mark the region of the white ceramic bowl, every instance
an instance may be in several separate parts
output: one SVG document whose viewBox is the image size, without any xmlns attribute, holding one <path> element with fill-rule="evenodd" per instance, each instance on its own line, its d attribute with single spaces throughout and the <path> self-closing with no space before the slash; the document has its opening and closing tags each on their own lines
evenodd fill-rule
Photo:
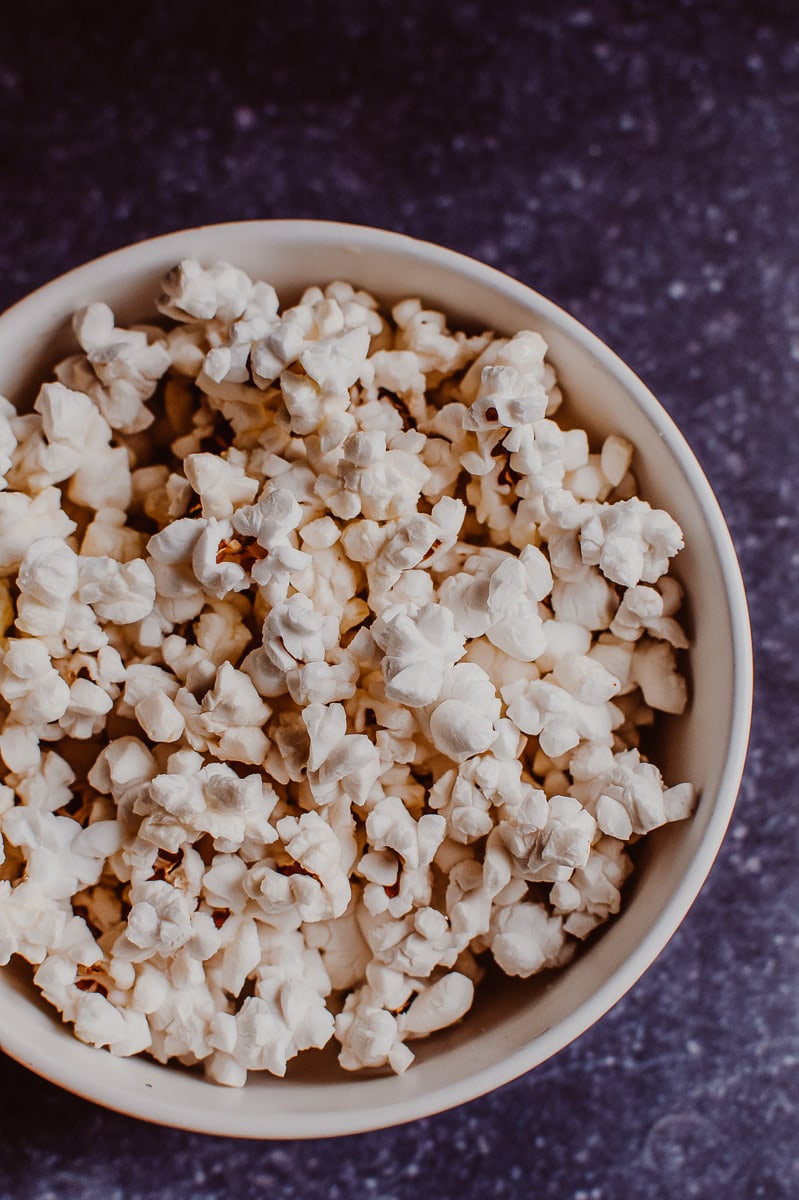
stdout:
<svg viewBox="0 0 799 1200">
<path fill-rule="evenodd" d="M 546 980 L 510 981 L 480 990 L 473 1010 L 461 1024 L 414 1046 L 418 1060 L 404 1077 L 348 1075 L 337 1069 L 333 1053 L 303 1055 L 285 1080 L 257 1076 L 241 1090 L 228 1090 L 204 1081 L 199 1075 L 141 1059 L 120 1059 L 80 1043 L 37 997 L 25 971 L 11 967 L 0 970 L 0 1044 L 9 1055 L 55 1083 L 109 1107 L 148 1120 L 199 1131 L 262 1138 L 295 1138 L 353 1133 L 411 1120 L 474 1098 L 535 1067 L 591 1027 L 647 969 L 679 925 L 698 892 L 721 844 L 735 801 L 746 753 L 752 692 L 751 649 L 745 595 L 732 543 L 714 495 L 694 456 L 662 407 L 627 366 L 573 318 L 517 281 L 454 252 L 392 233 L 334 223 L 299 221 L 253 221 L 187 230 L 128 247 L 77 269 L 38 290 L 0 318 L 0 391 L 24 407 L 55 361 L 73 348 L 68 320 L 75 309 L 97 299 L 108 302 L 123 323 L 152 316 L 159 276 L 183 256 L 229 261 L 276 285 L 282 301 L 296 299 L 305 285 L 341 278 L 372 291 L 385 301 L 415 294 L 469 326 L 509 333 L 528 326 L 543 333 L 569 402 L 563 412 L 594 433 L 620 432 L 633 441 L 641 496 L 667 508 L 682 525 L 687 543 L 674 571 L 686 587 L 692 699 L 687 715 L 664 722 L 659 761 L 670 782 L 692 779 L 702 794 L 694 819 L 659 830 L 647 839 L 622 912 L 567 969 Z"/>
</svg>

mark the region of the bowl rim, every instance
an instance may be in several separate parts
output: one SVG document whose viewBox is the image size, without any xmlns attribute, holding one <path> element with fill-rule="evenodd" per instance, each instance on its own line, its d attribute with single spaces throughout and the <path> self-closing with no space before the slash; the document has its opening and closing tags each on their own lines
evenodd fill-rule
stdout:
<svg viewBox="0 0 799 1200">
<path fill-rule="evenodd" d="M 58 1086 L 113 1110 L 151 1122 L 198 1132 L 259 1139 L 328 1137 L 366 1132 L 429 1116 L 474 1099 L 519 1077 L 570 1044 L 616 1004 L 659 956 L 693 904 L 717 856 L 735 805 L 747 756 L 753 704 L 753 662 L 751 630 L 743 579 L 731 536 L 718 501 L 699 462 L 671 416 L 632 369 L 610 347 L 567 311 L 516 278 L 461 252 L 404 234 L 367 225 L 312 219 L 276 218 L 211 223 L 174 231 L 125 245 L 77 266 L 36 288 L 0 315 L 1 338 L 43 303 L 53 308 L 79 283 L 88 287 L 118 262 L 121 274 L 135 261 L 137 269 L 160 265 L 165 251 L 177 246 L 173 261 L 193 252 L 202 257 L 202 238 L 208 234 L 232 234 L 234 230 L 312 240 L 326 244 L 352 242 L 361 251 L 392 251 L 454 273 L 467 281 L 486 285 L 545 318 L 589 353 L 636 402 L 676 458 L 707 524 L 724 583 L 733 645 L 733 693 L 727 751 L 708 825 L 681 880 L 642 939 L 597 990 L 565 1018 L 543 1032 L 522 1049 L 465 1078 L 433 1088 L 421 1098 L 399 1099 L 394 1103 L 310 1115 L 302 1130 L 270 1112 L 271 1128 L 263 1129 L 263 1117 L 247 1120 L 247 1113 L 226 1114 L 223 1106 L 211 1113 L 189 1105 L 177 1111 L 175 1103 L 151 1093 L 120 1095 L 117 1088 L 76 1070 L 64 1070 L 42 1050 L 17 1034 L 15 1027 L 0 1030 L 0 1046 L 8 1055 Z"/>
</svg>

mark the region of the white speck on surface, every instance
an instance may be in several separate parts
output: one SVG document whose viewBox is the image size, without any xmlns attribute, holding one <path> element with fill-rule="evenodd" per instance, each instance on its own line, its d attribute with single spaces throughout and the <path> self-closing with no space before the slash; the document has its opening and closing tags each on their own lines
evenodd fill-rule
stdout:
<svg viewBox="0 0 799 1200">
<path fill-rule="evenodd" d="M 234 113 L 234 123 L 237 128 L 241 130 L 247 130 L 253 127 L 257 121 L 257 116 L 253 109 L 248 106 L 239 106 Z"/>
</svg>

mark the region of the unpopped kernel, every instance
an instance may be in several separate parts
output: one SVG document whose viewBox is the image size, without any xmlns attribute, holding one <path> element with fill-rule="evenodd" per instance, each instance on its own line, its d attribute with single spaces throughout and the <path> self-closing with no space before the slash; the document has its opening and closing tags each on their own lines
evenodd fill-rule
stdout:
<svg viewBox="0 0 799 1200">
<path fill-rule="evenodd" d="M 581 940 L 619 909 L 635 839 L 694 810 L 692 785 L 667 786 L 639 745 L 657 710 L 679 714 L 688 698 L 676 655 L 688 645 L 678 620 L 682 589 L 666 572 L 683 539 L 675 520 L 637 495 L 631 443 L 615 431 L 593 450 L 585 433 L 554 421 L 562 396 L 539 333 L 467 335 L 413 297 L 384 312 L 374 297 L 343 282 L 307 289 L 297 305 L 281 310 L 275 290 L 232 266 L 185 260 L 163 279 L 159 325 L 119 328 L 108 306 L 94 303 L 73 318 L 79 351 L 58 366 L 25 416 L 0 397 L 0 750 L 6 769 L 0 800 L 0 963 L 19 956 L 35 966 L 34 982 L 84 1042 L 203 1067 L 213 1081 L 240 1087 L 251 1070 L 283 1075 L 294 1055 L 337 1039 L 342 1067 L 407 1069 L 414 1041 L 462 1019 L 489 964 L 522 978 L 567 963 Z"/>
</svg>

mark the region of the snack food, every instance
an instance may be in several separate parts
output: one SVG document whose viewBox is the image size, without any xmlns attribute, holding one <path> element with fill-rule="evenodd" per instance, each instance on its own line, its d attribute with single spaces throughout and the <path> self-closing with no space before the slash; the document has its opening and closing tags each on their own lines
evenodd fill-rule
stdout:
<svg viewBox="0 0 799 1200">
<path fill-rule="evenodd" d="M 0 445 L 8 464 L 8 490 L 0 495 L 0 549 L 9 585 L 0 691 L 8 710 L 0 746 L 9 774 L 0 802 L 7 862 L 0 890 L 0 951 L 37 962 L 36 983 L 83 1039 L 113 1050 L 202 1063 L 218 1082 L 241 1084 L 250 1068 L 282 1073 L 296 1052 L 338 1037 L 343 1067 L 409 1065 L 408 1041 L 455 1021 L 469 1008 L 484 955 L 518 976 L 564 963 L 580 939 L 618 907 L 630 839 L 691 811 L 692 787 L 667 788 L 635 747 L 654 706 L 677 712 L 686 700 L 672 649 L 686 644 L 675 618 L 681 589 L 664 573 L 682 538 L 673 520 L 635 496 L 630 445 L 614 434 L 592 455 L 585 433 L 552 422 L 560 396 L 539 335 L 450 334 L 444 316 L 406 299 L 387 322 L 374 299 L 341 282 L 306 292 L 299 305 L 280 314 L 273 289 L 222 263 L 207 270 L 189 259 L 167 277 L 160 307 L 171 327 L 119 331 L 102 303 L 77 314 L 74 328 L 84 352 L 60 364 L 29 417 L 6 412 Z"/>
</svg>

